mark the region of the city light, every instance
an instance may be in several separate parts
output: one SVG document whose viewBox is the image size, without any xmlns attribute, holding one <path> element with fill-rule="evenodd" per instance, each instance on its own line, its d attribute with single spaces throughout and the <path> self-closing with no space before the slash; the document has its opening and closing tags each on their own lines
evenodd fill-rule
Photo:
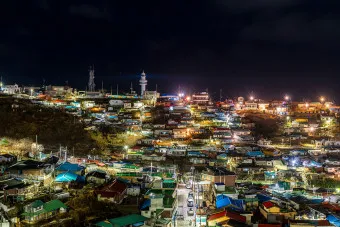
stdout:
<svg viewBox="0 0 340 227">
<path fill-rule="evenodd" d="M 290 120 L 290 116 L 287 116 L 286 119 L 287 121 Z"/>
<path fill-rule="evenodd" d="M 321 103 L 322 102 L 326 101 L 325 100 L 325 99 L 322 95 L 320 98 Z"/>
<path fill-rule="evenodd" d="M 306 108 L 310 107 L 309 106 L 309 104 L 307 103 L 305 103 Z"/>
<path fill-rule="evenodd" d="M 286 101 L 287 101 L 291 98 L 287 95 L 284 96 L 286 97 L 284 97 Z"/>
<path fill-rule="evenodd" d="M 250 96 L 250 100 L 253 101 L 254 99 L 254 97 L 252 96 Z"/>
<path fill-rule="evenodd" d="M 328 102 L 326 105 L 326 108 L 329 108 L 330 106 L 330 104 Z"/>
<path fill-rule="evenodd" d="M 186 101 L 190 101 L 191 99 L 188 95 L 186 98 Z"/>
</svg>

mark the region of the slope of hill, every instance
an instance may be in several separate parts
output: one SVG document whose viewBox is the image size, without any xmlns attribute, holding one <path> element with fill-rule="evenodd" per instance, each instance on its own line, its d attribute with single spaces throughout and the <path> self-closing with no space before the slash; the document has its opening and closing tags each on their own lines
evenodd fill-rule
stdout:
<svg viewBox="0 0 340 227">
<path fill-rule="evenodd" d="M 71 150 L 73 147 L 76 153 L 88 153 L 94 149 L 99 148 L 88 132 L 84 130 L 84 125 L 77 119 L 73 116 L 58 110 L 35 105 L 31 104 L 30 100 L 14 99 L 15 98 L 0 96 L 0 137 L 6 137 L 12 139 L 20 139 L 27 138 L 33 141 L 35 140 L 35 136 L 38 135 L 38 142 L 43 144 L 47 150 L 54 150 L 58 149 L 59 145 L 68 146 Z M 16 108 L 12 108 L 14 104 Z"/>
</svg>

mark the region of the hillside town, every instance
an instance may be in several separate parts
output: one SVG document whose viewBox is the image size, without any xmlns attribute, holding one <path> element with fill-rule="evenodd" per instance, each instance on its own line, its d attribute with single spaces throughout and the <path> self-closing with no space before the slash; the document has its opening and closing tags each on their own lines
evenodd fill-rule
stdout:
<svg viewBox="0 0 340 227">
<path fill-rule="evenodd" d="M 138 92 L 131 85 L 130 92 L 122 93 L 118 89 L 109 91 L 96 88 L 93 67 L 89 71 L 88 87 L 84 92 L 67 85 L 62 86 L 46 85 L 36 87 L 0 82 L 0 116 L 4 126 L 0 135 L 0 226 L 50 226 L 147 227 L 214 226 L 295 227 L 340 226 L 340 107 L 324 96 L 302 101 L 295 100 L 288 93 L 279 99 L 263 100 L 254 94 L 242 97 L 213 99 L 208 90 L 189 93 L 179 88 L 175 94 L 163 94 L 156 90 L 147 90 L 148 76 L 143 70 L 140 76 Z M 5 123 L 14 115 L 18 117 L 33 117 L 24 124 Z M 59 121 L 51 129 L 45 124 L 47 117 L 50 121 Z M 72 129 L 71 133 L 62 130 L 62 123 Z M 80 146 L 90 137 L 93 142 Z M 49 134 L 52 139 L 44 139 L 45 134 Z M 65 120 L 58 120 L 58 116 L 65 116 Z M 16 127 L 24 127 L 21 134 Z M 29 124 L 34 120 L 40 124 Z M 59 140 L 64 134 L 68 137 Z"/>
</svg>

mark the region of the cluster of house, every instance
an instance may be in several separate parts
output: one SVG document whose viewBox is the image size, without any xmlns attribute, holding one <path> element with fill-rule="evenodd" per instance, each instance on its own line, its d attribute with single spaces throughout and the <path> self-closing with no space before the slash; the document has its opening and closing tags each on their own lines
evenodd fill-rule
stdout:
<svg viewBox="0 0 340 227">
<path fill-rule="evenodd" d="M 252 132 L 255 125 L 236 113 L 240 108 L 268 111 L 272 108 L 276 108 L 275 114 L 286 114 L 291 106 L 281 102 L 262 106 L 261 102 L 245 102 L 212 104 L 208 93 L 203 92 L 188 96 L 161 96 L 155 103 L 156 107 L 151 107 L 141 100 L 116 99 L 106 103 L 85 100 L 80 102 L 60 100 L 34 101 L 41 104 L 60 106 L 70 113 L 88 112 L 89 128 L 98 124 L 112 124 L 126 131 L 139 133 L 143 136 L 135 146 L 122 148 L 122 160 L 106 160 L 81 157 L 77 158 L 59 157 L 44 155 L 44 160 L 25 159 L 17 161 L 15 156 L 8 154 L 0 154 L 0 194 L 4 202 L 1 206 L 1 224 L 5 226 L 21 222 L 32 224 L 51 218 L 70 209 L 64 203 L 75 195 L 69 194 L 70 189 L 79 190 L 89 183 L 93 188 L 95 196 L 99 202 L 119 204 L 122 208 L 128 198 L 137 198 L 138 212 L 121 217 L 114 217 L 94 223 L 97 226 L 153 226 L 162 227 L 195 225 L 200 226 L 243 226 L 340 226 L 337 214 L 338 191 L 329 188 L 315 187 L 313 182 L 337 179 L 340 174 L 340 163 L 337 158 L 340 145 L 338 141 L 321 140 L 314 143 L 316 149 L 311 150 L 295 149 L 284 153 L 269 146 L 269 142 L 264 140 L 256 142 Z M 178 194 L 182 187 L 195 191 L 195 208 L 188 224 L 181 220 L 182 207 L 188 205 L 180 200 Z M 300 130 L 317 127 L 308 117 L 307 122 L 298 117 L 288 119 L 293 134 Z M 10 215 L 11 205 L 18 202 L 24 203 L 23 209 L 16 216 Z M 35 199 L 44 192 L 42 185 L 51 189 L 53 200 Z M 324 122 L 334 121 L 325 117 Z"/>
</svg>

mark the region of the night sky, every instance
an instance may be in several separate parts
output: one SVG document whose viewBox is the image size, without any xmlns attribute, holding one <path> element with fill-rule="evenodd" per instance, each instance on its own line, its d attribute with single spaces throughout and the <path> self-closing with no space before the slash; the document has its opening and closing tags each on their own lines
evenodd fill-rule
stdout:
<svg viewBox="0 0 340 227">
<path fill-rule="evenodd" d="M 340 0 L 217 0 L 195 1 L 174 0 L 166 1 L 116 1 L 112 0 L 100 1 L 51 0 L 19 1 L 12 0 L 0 2 L 1 31 L 0 42 L 0 72 L 6 83 L 32 84 L 41 85 L 44 78 L 47 84 L 64 85 L 66 80 L 73 86 L 84 89 L 87 83 L 89 65 L 94 64 L 96 71 L 96 84 L 99 88 L 103 79 L 105 88 L 115 87 L 118 82 L 122 89 L 129 88 L 131 81 L 136 88 L 141 70 L 145 69 L 149 82 L 148 90 L 154 90 L 156 83 L 162 92 L 175 92 L 179 85 L 189 91 L 206 90 L 219 93 L 219 89 L 223 89 L 223 95 L 231 97 L 240 95 L 247 96 L 252 92 L 259 98 L 278 98 L 288 93 L 295 99 L 315 99 L 322 94 L 332 100 L 340 99 L 339 87 L 340 77 Z"/>
</svg>

